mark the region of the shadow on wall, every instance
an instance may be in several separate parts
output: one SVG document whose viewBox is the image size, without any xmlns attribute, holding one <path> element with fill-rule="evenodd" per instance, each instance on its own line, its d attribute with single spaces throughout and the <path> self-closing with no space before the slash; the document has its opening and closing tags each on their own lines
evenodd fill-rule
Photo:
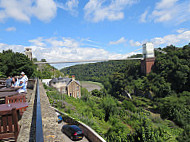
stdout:
<svg viewBox="0 0 190 142">
<path fill-rule="evenodd" d="M 35 79 L 29 79 L 28 82 L 27 87 L 28 89 L 32 89 L 33 90 L 35 82 Z"/>
</svg>

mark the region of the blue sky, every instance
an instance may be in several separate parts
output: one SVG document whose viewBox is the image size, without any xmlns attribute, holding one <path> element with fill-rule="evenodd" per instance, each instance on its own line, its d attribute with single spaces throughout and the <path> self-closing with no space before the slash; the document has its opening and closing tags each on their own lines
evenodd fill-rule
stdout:
<svg viewBox="0 0 190 142">
<path fill-rule="evenodd" d="M 135 53 L 134 51 L 142 47 L 142 44 L 146 42 L 152 42 L 156 48 L 159 47 L 164 47 L 168 45 L 182 46 L 190 42 L 190 0 L 28 0 L 0 0 L 0 51 L 10 49 L 16 52 L 23 52 L 25 47 L 31 47 L 33 52 L 33 57 L 40 59 L 44 58 L 48 61 L 66 61 L 73 60 L 96 59 L 123 59 Z M 59 65 L 59 68 L 64 66 L 66 65 Z"/>
</svg>

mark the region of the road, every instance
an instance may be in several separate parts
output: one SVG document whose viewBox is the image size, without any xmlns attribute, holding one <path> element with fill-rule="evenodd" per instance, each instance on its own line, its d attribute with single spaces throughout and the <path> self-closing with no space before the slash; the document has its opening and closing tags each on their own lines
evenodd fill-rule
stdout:
<svg viewBox="0 0 190 142">
<path fill-rule="evenodd" d="M 62 134 L 64 142 L 73 142 L 68 136 L 63 133 Z M 89 142 L 86 137 L 83 137 L 83 139 L 79 141 L 74 141 L 77 142 Z M 63 122 L 62 121 L 59 125 L 60 132 L 61 131 L 62 126 L 67 124 Z"/>
</svg>

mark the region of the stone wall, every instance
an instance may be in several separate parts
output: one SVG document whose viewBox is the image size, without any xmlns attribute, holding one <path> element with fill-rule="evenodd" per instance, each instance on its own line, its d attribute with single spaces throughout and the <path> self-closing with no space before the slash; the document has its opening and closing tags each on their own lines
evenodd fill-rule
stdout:
<svg viewBox="0 0 190 142">
<path fill-rule="evenodd" d="M 23 114 L 21 121 L 19 123 L 20 129 L 19 134 L 17 140 L 17 142 L 29 142 L 29 140 L 34 136 L 31 136 L 31 128 L 32 120 L 34 104 L 36 89 L 36 82 L 34 82 L 33 87 L 33 92 L 30 98 L 29 105 L 27 109 Z"/>
<path fill-rule="evenodd" d="M 43 85 L 40 80 L 39 82 L 40 95 L 40 99 L 41 107 L 43 134 L 43 137 L 45 142 L 64 142 L 62 137 L 62 133 L 58 126 L 58 122 L 57 121 L 58 119 L 56 113 L 50 104 L 47 96 L 43 87 Z M 17 141 L 18 142 L 35 142 L 35 126 L 33 114 L 35 108 L 34 104 L 35 106 L 36 87 L 36 81 L 34 84 L 32 96 L 31 96 L 28 108 L 27 109 L 24 113 L 20 122 L 19 121 L 20 129 L 19 135 Z"/>
<path fill-rule="evenodd" d="M 55 111 L 51 106 L 49 102 L 49 100 L 46 93 L 42 83 L 40 80 L 39 84 L 40 90 L 40 95 L 41 109 L 42 119 L 43 131 L 44 141 L 47 142 L 64 142 L 62 135 L 62 133 L 58 126 L 58 118 Z"/>
</svg>

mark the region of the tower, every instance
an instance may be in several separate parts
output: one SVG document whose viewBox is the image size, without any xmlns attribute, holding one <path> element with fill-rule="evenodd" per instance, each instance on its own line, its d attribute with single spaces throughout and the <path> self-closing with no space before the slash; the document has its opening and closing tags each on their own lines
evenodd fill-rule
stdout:
<svg viewBox="0 0 190 142">
<path fill-rule="evenodd" d="M 25 54 L 32 62 L 32 48 L 26 47 L 25 50 Z"/>
<path fill-rule="evenodd" d="M 151 69 L 154 64 L 155 60 L 154 51 L 154 47 L 152 43 L 148 42 L 144 44 L 143 45 L 143 58 L 145 59 L 141 60 L 141 72 L 145 74 L 147 74 L 151 72 Z"/>
</svg>

